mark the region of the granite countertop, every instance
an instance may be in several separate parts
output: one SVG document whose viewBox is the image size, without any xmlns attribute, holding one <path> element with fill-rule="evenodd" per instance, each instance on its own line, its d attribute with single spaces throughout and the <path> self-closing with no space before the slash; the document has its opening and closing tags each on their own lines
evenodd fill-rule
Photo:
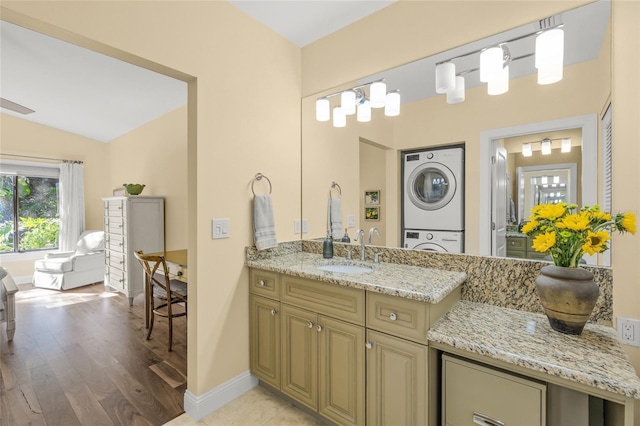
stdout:
<svg viewBox="0 0 640 426">
<path fill-rule="evenodd" d="M 581 335 L 577 336 L 564 334 L 551 329 L 545 315 L 498 307 L 491 305 L 466 301 L 460 301 L 428 331 L 428 337 L 431 341 L 519 366 L 531 370 L 548 374 L 617 394 L 640 400 L 640 380 L 617 338 L 615 331 L 612 327 L 591 324 L 587 324 Z"/>
<path fill-rule="evenodd" d="M 365 262 L 340 258 L 324 259 L 321 255 L 304 252 L 296 252 L 262 259 L 246 260 L 248 267 L 288 274 L 295 276 L 323 281 L 335 284 L 431 303 L 438 303 L 456 288 L 462 284 L 466 278 L 466 273 L 398 264 Z M 357 274 L 324 271 L 316 268 L 318 265 L 347 264 L 373 268 L 373 272 Z"/>
</svg>

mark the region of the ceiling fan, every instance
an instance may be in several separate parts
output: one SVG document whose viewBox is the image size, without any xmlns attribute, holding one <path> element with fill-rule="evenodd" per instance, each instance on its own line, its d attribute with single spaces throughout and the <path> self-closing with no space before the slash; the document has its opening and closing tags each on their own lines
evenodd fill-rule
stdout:
<svg viewBox="0 0 640 426">
<path fill-rule="evenodd" d="M 0 98 L 0 107 L 3 108 L 22 114 L 26 115 L 35 112 L 35 111 L 22 105 L 16 103 L 11 101 L 4 98 Z"/>
</svg>

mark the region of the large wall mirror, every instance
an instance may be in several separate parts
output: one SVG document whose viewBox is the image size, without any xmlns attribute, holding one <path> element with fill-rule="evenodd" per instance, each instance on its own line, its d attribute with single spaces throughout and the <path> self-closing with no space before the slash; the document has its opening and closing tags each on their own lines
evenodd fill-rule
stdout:
<svg viewBox="0 0 640 426">
<path fill-rule="evenodd" d="M 535 123 L 573 122 L 572 117 L 601 116 L 609 102 L 611 89 L 610 2 L 600 1 L 555 15 L 555 24 L 562 23 L 565 36 L 563 79 L 555 84 L 538 85 L 534 58 L 535 32 L 542 24 L 538 21 L 444 52 L 333 87 L 302 100 L 302 219 L 308 221 L 308 230 L 303 239 L 324 238 L 327 228 L 327 205 L 332 182 L 336 182 L 341 186 L 343 223 L 353 239 L 356 228 L 379 228 L 381 237 L 374 236 L 373 244 L 399 247 L 403 245 L 403 153 L 425 149 L 464 146 L 464 163 L 462 176 L 456 176 L 464 192 L 464 252 L 472 254 L 488 254 L 484 247 L 491 223 L 483 220 L 480 211 L 491 198 L 493 182 L 484 183 L 485 160 L 480 135 L 494 129 L 518 126 L 535 129 Z M 385 116 L 384 109 L 372 109 L 370 122 L 358 122 L 355 115 L 347 116 L 345 127 L 335 128 L 331 121 L 316 121 L 316 99 L 377 80 L 385 78 L 388 91 L 399 90 L 402 99 L 399 116 Z M 503 95 L 494 96 L 487 94 L 487 84 L 480 83 L 477 69 L 480 50 L 514 38 L 508 45 L 511 54 L 509 89 Z M 462 71 L 466 81 L 465 101 L 454 104 L 447 103 L 446 95 L 435 93 L 435 65 L 453 58 L 458 72 Z M 515 184 L 517 163 L 526 167 L 526 162 L 520 161 L 522 140 L 539 141 L 547 137 L 558 144 L 561 138 L 553 132 L 576 129 L 547 129 L 543 127 L 541 131 L 515 135 L 522 138 L 505 158 L 505 178 Z M 583 146 L 585 127 L 578 128 L 577 136 L 572 136 L 573 156 L 598 158 L 598 126 L 587 126 L 596 142 Z M 574 163 L 562 157 L 559 146 L 553 147 L 554 163 Z M 376 205 L 371 205 L 365 194 L 377 190 L 379 197 Z M 340 96 L 331 96 L 331 108 L 340 105 Z M 518 196 L 513 185 L 512 197 Z M 582 180 L 579 168 L 577 179 Z M 374 210 L 375 216 L 366 216 Z M 358 51 L 352 60 L 357 61 Z M 364 90 L 368 96 L 369 85 Z"/>
</svg>

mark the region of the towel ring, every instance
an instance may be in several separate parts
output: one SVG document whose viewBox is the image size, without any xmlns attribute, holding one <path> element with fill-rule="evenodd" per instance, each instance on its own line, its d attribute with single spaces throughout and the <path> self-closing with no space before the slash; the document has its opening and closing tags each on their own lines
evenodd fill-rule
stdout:
<svg viewBox="0 0 640 426">
<path fill-rule="evenodd" d="M 341 197 L 342 193 L 341 192 L 341 188 L 339 184 L 336 182 L 334 180 L 331 184 L 330 193 L 330 198 L 334 198 L 332 196 L 332 191 L 336 186 L 337 188 L 339 197 Z"/>
<path fill-rule="evenodd" d="M 261 173 L 257 173 L 254 178 L 251 185 L 251 189 L 254 196 L 256 195 L 254 189 L 254 185 L 256 181 L 260 181 L 262 178 L 266 179 L 269 184 L 269 194 L 273 193 L 272 192 L 272 186 L 271 182 L 268 177 L 267 177 Z"/>
</svg>

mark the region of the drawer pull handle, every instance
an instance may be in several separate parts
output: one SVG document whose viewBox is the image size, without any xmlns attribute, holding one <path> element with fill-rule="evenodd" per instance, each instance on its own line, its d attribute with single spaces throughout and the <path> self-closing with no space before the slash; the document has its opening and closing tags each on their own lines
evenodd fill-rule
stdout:
<svg viewBox="0 0 640 426">
<path fill-rule="evenodd" d="M 274 316 L 279 312 L 275 309 L 272 309 L 271 311 L 271 315 Z"/>
<path fill-rule="evenodd" d="M 310 328 L 310 329 L 314 327 L 314 325 L 310 320 L 308 323 L 308 328 Z"/>
<path fill-rule="evenodd" d="M 366 342 L 365 345 L 366 349 L 372 349 L 373 345 L 373 343 L 371 342 Z"/>
<path fill-rule="evenodd" d="M 322 326 L 319 324 L 317 324 L 316 329 L 319 333 L 320 332 L 322 331 Z"/>
<path fill-rule="evenodd" d="M 480 413 L 474 412 L 472 418 L 473 423 L 476 424 L 483 426 L 505 426 L 505 423 L 496 419 L 494 419 L 486 415 Z"/>
<path fill-rule="evenodd" d="M 183 274 L 183 272 L 181 271 L 177 271 L 177 276 L 182 276 Z"/>
<path fill-rule="evenodd" d="M 395 312 L 391 312 L 389 315 L 389 319 L 392 321 L 396 321 L 397 319 L 397 314 Z"/>
<path fill-rule="evenodd" d="M 263 287 L 265 287 L 267 284 L 265 280 L 259 280 L 259 285 Z"/>
</svg>

